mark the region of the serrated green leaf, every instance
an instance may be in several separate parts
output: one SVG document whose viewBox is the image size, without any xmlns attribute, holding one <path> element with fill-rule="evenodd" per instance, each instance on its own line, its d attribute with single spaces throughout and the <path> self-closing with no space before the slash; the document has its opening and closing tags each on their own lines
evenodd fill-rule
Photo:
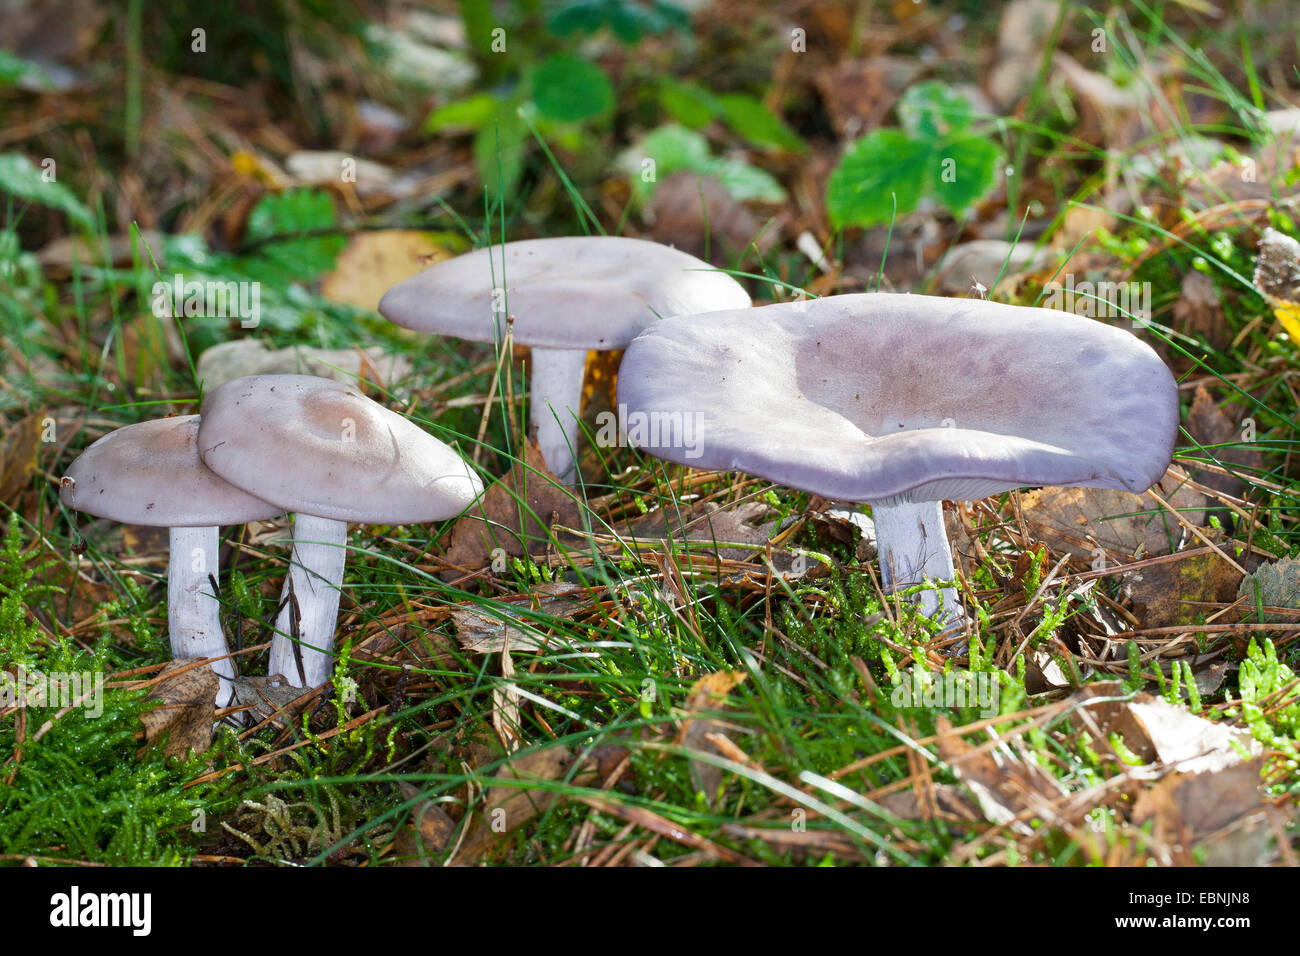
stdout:
<svg viewBox="0 0 1300 956">
<path fill-rule="evenodd" d="M 341 232 L 331 233 L 338 225 L 332 198 L 328 192 L 308 189 L 295 189 L 264 197 L 249 214 L 248 239 L 253 242 L 264 240 L 257 248 L 255 256 L 246 257 L 247 271 L 256 278 L 269 283 L 309 282 L 333 268 L 336 260 L 346 244 L 346 238 Z"/>
<path fill-rule="evenodd" d="M 996 143 L 978 137 L 962 136 L 940 144 L 932 162 L 935 168 L 930 192 L 956 217 L 989 192 L 993 185 L 1002 162 L 1002 153 Z"/>
<path fill-rule="evenodd" d="M 0 154 L 0 192 L 5 192 L 21 200 L 46 206 L 64 213 L 72 221 L 83 228 L 90 229 L 94 227 L 94 218 L 81 201 L 66 187 L 56 181 L 47 181 L 43 174 L 44 170 L 31 162 L 26 156 L 16 153 Z"/>
<path fill-rule="evenodd" d="M 939 81 L 927 81 L 910 86 L 900 97 L 896 109 L 901 127 L 915 137 L 941 138 L 970 127 L 976 115 L 972 104 L 964 97 Z"/>
<path fill-rule="evenodd" d="M 901 216 L 914 210 L 923 193 L 930 173 L 927 165 L 935 160 L 932 147 L 921 141 L 911 139 L 899 130 L 882 129 L 854 142 L 828 180 L 826 202 L 828 214 L 834 227 L 853 226 L 866 227 L 888 223 L 897 203 L 897 214 Z"/>
<path fill-rule="evenodd" d="M 802 153 L 807 149 L 800 137 L 779 117 L 762 104 L 757 98 L 743 94 L 728 94 L 717 97 L 724 116 L 731 127 L 751 142 L 761 146 L 777 147 L 791 152 Z"/>
<path fill-rule="evenodd" d="M 478 131 L 491 123 L 501 107 L 501 99 L 486 93 L 480 93 L 444 104 L 428 116 L 423 125 L 424 131 L 430 133 L 446 131 Z"/>
<path fill-rule="evenodd" d="M 587 60 L 565 54 L 558 54 L 549 58 L 534 69 L 531 75 L 532 99 L 542 117 L 561 122 L 579 122 L 610 112 L 614 103 L 613 87 L 601 68 Z"/>
</svg>

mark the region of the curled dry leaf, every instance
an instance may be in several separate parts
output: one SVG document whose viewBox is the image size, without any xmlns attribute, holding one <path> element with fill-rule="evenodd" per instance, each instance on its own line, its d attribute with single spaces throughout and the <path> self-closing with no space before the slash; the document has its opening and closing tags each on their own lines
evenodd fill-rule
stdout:
<svg viewBox="0 0 1300 956">
<path fill-rule="evenodd" d="M 168 663 L 160 673 L 148 696 L 149 700 L 161 701 L 160 706 L 140 714 L 148 745 L 155 745 L 166 738 L 163 748 L 165 756 L 185 758 L 191 750 L 200 753 L 206 752 L 211 747 L 216 697 L 219 687 L 218 677 L 211 667 L 198 663 L 198 659 L 177 659 Z"/>
<path fill-rule="evenodd" d="M 522 743 L 521 732 L 521 696 L 513 680 L 515 669 L 508 645 L 502 649 L 500 656 L 500 665 L 502 680 L 492 689 L 492 724 L 507 753 L 512 753 L 518 750 Z"/>
<path fill-rule="evenodd" d="M 1153 697 L 1147 700 L 1133 700 L 1127 706 L 1134 717 L 1140 722 L 1163 764 L 1184 772 L 1215 771 L 1241 763 L 1245 755 L 1257 755 L 1261 747 L 1248 730 L 1210 721 L 1193 714 L 1183 706 L 1171 704 L 1160 698 Z"/>
<path fill-rule="evenodd" d="M 474 653 L 499 653 L 508 645 L 513 652 L 539 650 L 555 640 L 537 632 L 546 630 L 546 623 L 525 614 L 504 602 L 497 602 L 492 606 L 502 616 L 485 614 L 473 605 L 453 606 L 449 611 L 456 628 L 456 638 L 463 648 Z M 534 604 L 530 609 L 553 618 L 569 620 L 589 605 L 579 601 L 588 594 L 587 589 L 562 583 L 543 583 L 533 590 Z M 519 627 L 510 622 L 520 621 Z"/>
</svg>

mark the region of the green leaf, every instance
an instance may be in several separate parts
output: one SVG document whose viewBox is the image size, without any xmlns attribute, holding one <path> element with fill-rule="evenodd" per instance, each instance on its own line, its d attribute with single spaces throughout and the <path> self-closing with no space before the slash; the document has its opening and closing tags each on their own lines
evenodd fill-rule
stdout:
<svg viewBox="0 0 1300 956">
<path fill-rule="evenodd" d="M 548 30 L 556 36 L 566 36 L 575 32 L 592 33 L 606 25 L 623 44 L 635 44 L 646 34 L 658 34 L 672 28 L 689 29 L 691 20 L 684 9 L 666 0 L 650 0 L 644 3 L 639 0 L 561 0 L 548 22 Z"/>
<path fill-rule="evenodd" d="M 704 172 L 716 178 L 736 200 L 754 200 L 771 203 L 778 203 L 784 200 L 787 195 L 776 179 L 763 170 L 738 160 L 726 159 L 715 159 Z"/>
<path fill-rule="evenodd" d="M 661 85 L 659 94 L 660 104 L 672 119 L 690 129 L 698 129 L 706 125 L 716 116 L 722 112 L 722 105 L 716 97 L 706 89 L 694 83 L 681 82 L 668 78 Z"/>
<path fill-rule="evenodd" d="M 641 176 L 643 159 L 653 159 L 656 181 L 678 171 L 684 170 L 715 178 L 738 200 L 754 199 L 769 202 L 779 202 L 785 198 L 784 190 L 769 173 L 737 160 L 725 159 L 712 156 L 707 141 L 703 135 L 674 124 L 667 124 L 652 131 L 644 137 L 640 145 L 624 153 L 619 162 L 631 175 L 633 190 L 639 201 L 644 202 L 653 191 L 656 182 L 646 182 Z"/>
<path fill-rule="evenodd" d="M 46 86 L 50 85 L 49 77 L 45 70 L 37 63 L 18 57 L 7 51 L 0 49 L 0 87 L 14 85 L 18 83 L 25 77 L 31 76 L 37 78 Z"/>
<path fill-rule="evenodd" d="M 480 93 L 444 104 L 428 116 L 423 126 L 424 132 L 433 133 L 447 130 L 458 131 L 477 131 L 492 123 L 501 106 L 501 102 L 498 98 L 486 93 Z"/>
<path fill-rule="evenodd" d="M 0 192 L 6 192 L 21 200 L 50 207 L 66 214 L 71 221 L 86 229 L 93 229 L 95 219 L 81 201 L 66 187 L 56 181 L 46 181 L 43 169 L 36 166 L 24 155 L 17 153 L 0 154 Z"/>
<path fill-rule="evenodd" d="M 565 54 L 558 54 L 549 58 L 533 70 L 531 78 L 532 98 L 542 117 L 561 122 L 580 122 L 609 112 L 614 104 L 613 87 L 601 68 L 586 60 Z"/>
<path fill-rule="evenodd" d="M 962 136 L 939 145 L 936 158 L 931 159 L 933 176 L 930 192 L 956 217 L 990 191 L 995 181 L 998 168 L 1002 162 L 1002 153 L 997 144 L 989 140 L 973 136 Z"/>
<path fill-rule="evenodd" d="M 845 226 L 871 226 L 888 223 L 894 210 L 894 197 L 897 197 L 897 214 L 901 216 L 914 210 L 924 191 L 930 173 L 926 165 L 934 161 L 933 149 L 925 143 L 911 139 L 899 130 L 882 129 L 858 140 L 850 146 L 840 164 L 832 173 L 827 185 L 826 206 L 832 225 L 837 228 Z"/>
<path fill-rule="evenodd" d="M 727 94 L 717 98 L 729 125 L 749 141 L 761 146 L 774 147 L 796 153 L 805 153 L 807 148 L 798 135 L 780 118 L 754 97 L 744 94 Z"/>
<path fill-rule="evenodd" d="M 319 190 L 295 189 L 264 197 L 250 213 L 248 224 L 248 241 L 269 240 L 257 246 L 255 256 L 246 257 L 248 272 L 269 283 L 309 282 L 333 268 L 336 260 L 346 244 L 346 237 L 340 232 L 332 232 L 338 225 L 332 199 L 329 193 Z"/>
<path fill-rule="evenodd" d="M 896 108 L 901 127 L 915 137 L 925 137 L 936 139 L 970 127 L 975 116 L 974 108 L 967 99 L 938 81 L 928 81 L 912 85 L 902 94 Z"/>
<path fill-rule="evenodd" d="M 497 25 L 491 6 L 491 0 L 459 0 L 460 11 L 467 38 L 474 49 L 481 54 L 491 54 L 492 31 Z"/>
</svg>

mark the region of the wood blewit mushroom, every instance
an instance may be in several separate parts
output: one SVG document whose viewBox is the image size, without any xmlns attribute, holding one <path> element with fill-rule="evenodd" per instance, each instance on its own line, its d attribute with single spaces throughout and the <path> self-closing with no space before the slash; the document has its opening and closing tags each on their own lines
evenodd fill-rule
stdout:
<svg viewBox="0 0 1300 956">
<path fill-rule="evenodd" d="M 220 604 L 212 583 L 219 581 L 218 527 L 278 517 L 284 510 L 226 482 L 203 464 L 197 451 L 198 414 L 136 423 L 108 433 L 89 446 L 70 466 L 61 483 L 60 498 L 67 508 L 124 523 L 169 528 L 168 597 L 168 634 L 174 658 L 221 658 L 210 665 L 220 678 L 217 706 L 224 706 L 232 696 L 231 678 L 236 676 L 220 620 Z"/>
<path fill-rule="evenodd" d="M 332 673 L 335 632 L 346 553 L 348 523 L 410 524 L 444 520 L 466 509 L 483 490 L 480 480 L 458 453 L 402 416 L 365 397 L 355 386 L 306 375 L 261 375 L 232 380 L 207 393 L 202 404 L 198 444 L 204 464 L 226 480 L 295 513 L 294 544 L 267 672 L 284 676 L 292 686 L 316 687 Z"/>
<path fill-rule="evenodd" d="M 1160 479 L 1170 462 L 1178 427 L 1178 395 L 1174 377 L 1153 350 L 1127 331 L 1066 313 L 977 300 L 891 294 L 857 294 L 671 319 L 644 331 L 627 349 L 618 376 L 618 397 L 629 413 L 701 416 L 702 436 L 690 457 L 682 447 L 646 447 L 656 457 L 698 468 L 742 471 L 830 499 L 871 504 L 883 582 L 889 589 L 954 578 L 953 560 L 942 517 L 941 500 L 972 500 L 1030 485 L 1087 486 L 1142 492 Z M 923 590 L 918 601 L 926 614 L 948 625 L 960 621 L 960 604 L 953 586 Z"/>
<path fill-rule="evenodd" d="M 750 297 L 736 280 L 701 260 L 667 246 L 645 240 L 599 236 L 524 240 L 481 249 L 437 264 L 388 290 L 378 306 L 382 315 L 406 329 L 498 344 L 504 339 L 507 311 L 513 318 L 513 341 L 531 348 L 531 421 L 548 467 L 562 482 L 573 483 L 584 372 L 588 350 L 621 350 L 642 330 L 662 317 L 750 306 Z"/>
</svg>

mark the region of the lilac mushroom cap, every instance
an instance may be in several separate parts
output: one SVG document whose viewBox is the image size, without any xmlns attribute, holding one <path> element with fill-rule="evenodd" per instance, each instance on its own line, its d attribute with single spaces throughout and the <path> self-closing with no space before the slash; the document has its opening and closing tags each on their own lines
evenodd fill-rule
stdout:
<svg viewBox="0 0 1300 956">
<path fill-rule="evenodd" d="M 1127 331 L 1066 313 L 976 300 L 890 294 L 847 295 L 669 320 L 646 330 L 628 347 L 619 372 L 618 393 L 627 415 L 659 416 L 661 427 L 648 431 L 658 447 L 631 439 L 659 458 L 699 468 L 742 471 L 827 498 L 872 504 L 885 584 L 954 577 L 938 501 L 971 500 L 1029 485 L 1090 486 L 1141 492 L 1157 481 L 1169 465 L 1178 429 L 1178 395 L 1174 377 L 1153 350 Z M 692 444 L 672 440 L 671 421 L 697 420 L 699 436 Z"/>
<path fill-rule="evenodd" d="M 220 605 L 211 583 L 219 579 L 218 526 L 275 518 L 285 510 L 226 482 L 202 463 L 197 446 L 200 416 L 188 415 L 138 423 L 120 428 L 98 439 L 73 462 L 61 484 L 60 497 L 67 508 L 128 524 L 169 528 L 168 612 L 170 641 L 174 657 L 225 657 L 229 652 L 219 618 Z M 231 694 L 228 679 L 235 676 L 234 664 L 227 658 L 211 665 L 222 679 L 218 702 L 224 704 Z"/>
<path fill-rule="evenodd" d="M 232 380 L 207 393 L 202 404 L 198 443 L 205 464 L 224 479 L 296 513 L 293 556 L 271 650 L 270 673 L 285 675 L 294 686 L 317 686 L 329 677 L 346 548 L 347 522 L 397 524 L 432 522 L 453 517 L 470 505 L 483 490 L 481 482 L 457 452 L 403 417 L 364 396 L 355 386 L 306 375 L 263 375 Z"/>
<path fill-rule="evenodd" d="M 513 318 L 513 341 L 532 347 L 531 414 L 548 467 L 564 481 L 572 480 L 583 371 L 588 350 L 620 350 L 657 318 L 750 306 L 750 297 L 735 279 L 691 255 L 654 242 L 620 237 L 568 237 L 517 241 L 488 247 L 439 263 L 387 291 L 378 308 L 391 322 L 409 329 L 491 343 L 504 339 L 507 314 Z"/>
</svg>

